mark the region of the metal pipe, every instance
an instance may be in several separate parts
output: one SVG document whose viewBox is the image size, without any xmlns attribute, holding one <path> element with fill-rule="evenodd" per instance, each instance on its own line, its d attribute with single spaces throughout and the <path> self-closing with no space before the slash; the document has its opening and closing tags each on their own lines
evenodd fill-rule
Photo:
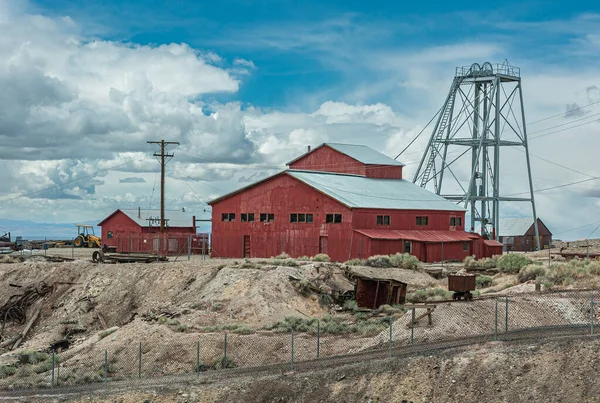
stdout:
<svg viewBox="0 0 600 403">
<path fill-rule="evenodd" d="M 104 363 L 104 380 L 105 384 L 107 382 L 108 372 L 108 354 L 106 349 L 105 348 Z"/>
<path fill-rule="evenodd" d="M 225 333 L 224 336 L 224 353 L 222 365 L 222 369 L 224 369 L 226 368 L 227 356 L 227 333 Z"/>
<path fill-rule="evenodd" d="M 508 296 L 506 296 L 505 299 L 505 332 L 508 332 L 508 319 L 509 301 Z"/>
<path fill-rule="evenodd" d="M 593 336 L 594 332 L 594 297 L 592 293 L 590 301 L 590 319 L 591 333 Z"/>
<path fill-rule="evenodd" d="M 496 298 L 495 303 L 495 321 L 494 336 L 494 340 L 497 340 L 497 336 L 498 320 L 498 301 Z"/>
<path fill-rule="evenodd" d="M 393 357 L 392 356 L 393 338 L 393 334 L 392 317 L 389 317 L 389 358 Z"/>
<path fill-rule="evenodd" d="M 138 378 L 141 379 L 142 361 L 142 344 L 140 341 L 139 345 L 138 360 Z"/>
<path fill-rule="evenodd" d="M 317 358 L 321 357 L 320 356 L 320 320 L 318 320 L 317 323 Z"/>
<path fill-rule="evenodd" d="M 200 340 L 197 341 L 196 358 L 196 367 L 198 375 L 199 377 L 200 373 Z"/>
<path fill-rule="evenodd" d="M 51 385 L 52 389 L 54 387 L 55 379 L 55 351 L 52 351 L 52 361 L 51 359 L 52 367 L 51 381 Z"/>
<path fill-rule="evenodd" d="M 292 327 L 291 332 L 291 370 L 294 370 L 294 330 Z"/>
<path fill-rule="evenodd" d="M 414 329 L 415 313 L 415 309 L 413 306 L 412 311 L 411 328 L 411 335 L 410 344 L 412 345 L 414 341 Z"/>
</svg>

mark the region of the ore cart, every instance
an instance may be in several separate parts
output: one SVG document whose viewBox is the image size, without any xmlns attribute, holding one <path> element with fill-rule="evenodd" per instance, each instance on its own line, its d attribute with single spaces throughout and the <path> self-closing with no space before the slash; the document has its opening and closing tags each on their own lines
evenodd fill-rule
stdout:
<svg viewBox="0 0 600 403">
<path fill-rule="evenodd" d="M 454 300 L 458 300 L 462 299 L 467 300 L 471 300 L 473 297 L 471 291 L 474 291 L 476 287 L 475 275 L 448 275 L 448 290 L 454 292 L 452 297 Z"/>
</svg>

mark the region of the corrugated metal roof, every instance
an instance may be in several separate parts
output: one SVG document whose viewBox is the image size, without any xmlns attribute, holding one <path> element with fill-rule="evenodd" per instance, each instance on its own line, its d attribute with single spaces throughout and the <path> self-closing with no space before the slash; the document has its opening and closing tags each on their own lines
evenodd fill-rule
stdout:
<svg viewBox="0 0 600 403">
<path fill-rule="evenodd" d="M 503 247 L 503 244 L 494 240 L 484 240 L 484 244 L 487 246 L 496 246 Z"/>
<path fill-rule="evenodd" d="M 499 223 L 499 236 L 521 236 L 525 234 L 533 224 L 533 220 L 532 216 L 527 218 L 500 218 Z"/>
<path fill-rule="evenodd" d="M 160 227 L 160 209 L 142 209 L 141 212 L 140 217 L 138 217 L 138 210 L 120 210 L 139 225 L 143 227 L 151 226 L 154 227 Z M 193 215 L 187 212 L 175 211 L 165 211 L 165 215 L 166 225 L 170 227 L 193 227 Z M 156 219 L 152 222 L 148 219 Z"/>
<path fill-rule="evenodd" d="M 338 143 L 323 143 L 326 145 L 336 150 L 353 158 L 362 163 L 366 164 L 387 165 L 404 166 L 406 165 L 385 155 L 367 146 Z"/>
<path fill-rule="evenodd" d="M 294 170 L 287 170 L 287 174 L 326 194 L 351 208 L 403 209 L 408 210 L 431 210 L 454 211 L 465 211 L 461 207 L 437 195 L 406 180 L 370 178 L 354 175 Z"/>
<path fill-rule="evenodd" d="M 355 229 L 354 231 L 362 234 L 372 239 L 401 240 L 408 240 L 424 242 L 453 242 L 468 241 L 472 240 L 471 234 L 463 231 L 422 230 L 390 230 L 368 229 Z"/>
<path fill-rule="evenodd" d="M 358 145 L 338 143 L 323 143 L 318 146 L 294 159 L 285 165 L 289 165 L 295 162 L 318 149 L 324 146 L 327 146 L 356 160 L 364 164 L 373 165 L 383 165 L 404 166 L 406 165 L 385 155 L 367 146 L 362 145 Z"/>
</svg>

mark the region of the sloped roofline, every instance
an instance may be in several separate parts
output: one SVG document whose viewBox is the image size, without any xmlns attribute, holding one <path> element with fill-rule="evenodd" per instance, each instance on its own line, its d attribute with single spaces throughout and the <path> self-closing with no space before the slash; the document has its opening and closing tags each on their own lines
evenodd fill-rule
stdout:
<svg viewBox="0 0 600 403">
<path fill-rule="evenodd" d="M 97 226 L 101 226 L 108 220 L 119 212 L 123 214 L 125 217 L 136 225 L 141 227 L 138 223 L 133 220 L 125 213 L 120 209 L 117 209 L 112 213 L 100 222 Z"/>
<path fill-rule="evenodd" d="M 323 143 L 318 146 L 312 149 L 297 157 L 291 161 L 285 164 L 288 166 L 303 158 L 313 152 L 325 146 L 356 161 L 359 163 L 366 165 L 372 165 L 387 166 L 392 164 L 376 164 L 366 163 L 361 161 L 350 155 L 339 150 L 332 146 L 333 144 L 337 144 L 351 146 L 363 146 L 369 148 L 371 148 L 367 146 L 363 145 L 350 144 L 340 143 Z M 400 166 L 404 167 L 406 165 L 398 161 L 398 165 L 395 166 Z M 376 152 L 378 151 L 372 150 Z"/>
</svg>

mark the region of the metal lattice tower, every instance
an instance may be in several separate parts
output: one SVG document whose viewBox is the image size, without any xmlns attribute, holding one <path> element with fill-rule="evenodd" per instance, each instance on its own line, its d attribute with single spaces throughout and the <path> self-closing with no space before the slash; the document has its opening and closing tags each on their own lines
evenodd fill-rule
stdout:
<svg viewBox="0 0 600 403">
<path fill-rule="evenodd" d="M 491 239 L 499 240 L 500 202 L 531 202 L 538 250 L 540 245 L 527 139 L 520 69 L 510 65 L 506 63 L 493 65 L 489 62 L 458 68 L 446 100 L 440 111 L 426 150 L 412 181 L 422 187 L 433 187 L 435 193 L 464 206 L 470 214 L 470 230 L 475 231 L 478 222 L 481 234 Z M 525 155 L 529 188 L 529 197 L 500 196 L 500 154 L 503 147 L 521 148 Z M 443 193 L 449 189 L 456 194 Z M 470 172 L 465 173 L 465 166 Z"/>
</svg>

